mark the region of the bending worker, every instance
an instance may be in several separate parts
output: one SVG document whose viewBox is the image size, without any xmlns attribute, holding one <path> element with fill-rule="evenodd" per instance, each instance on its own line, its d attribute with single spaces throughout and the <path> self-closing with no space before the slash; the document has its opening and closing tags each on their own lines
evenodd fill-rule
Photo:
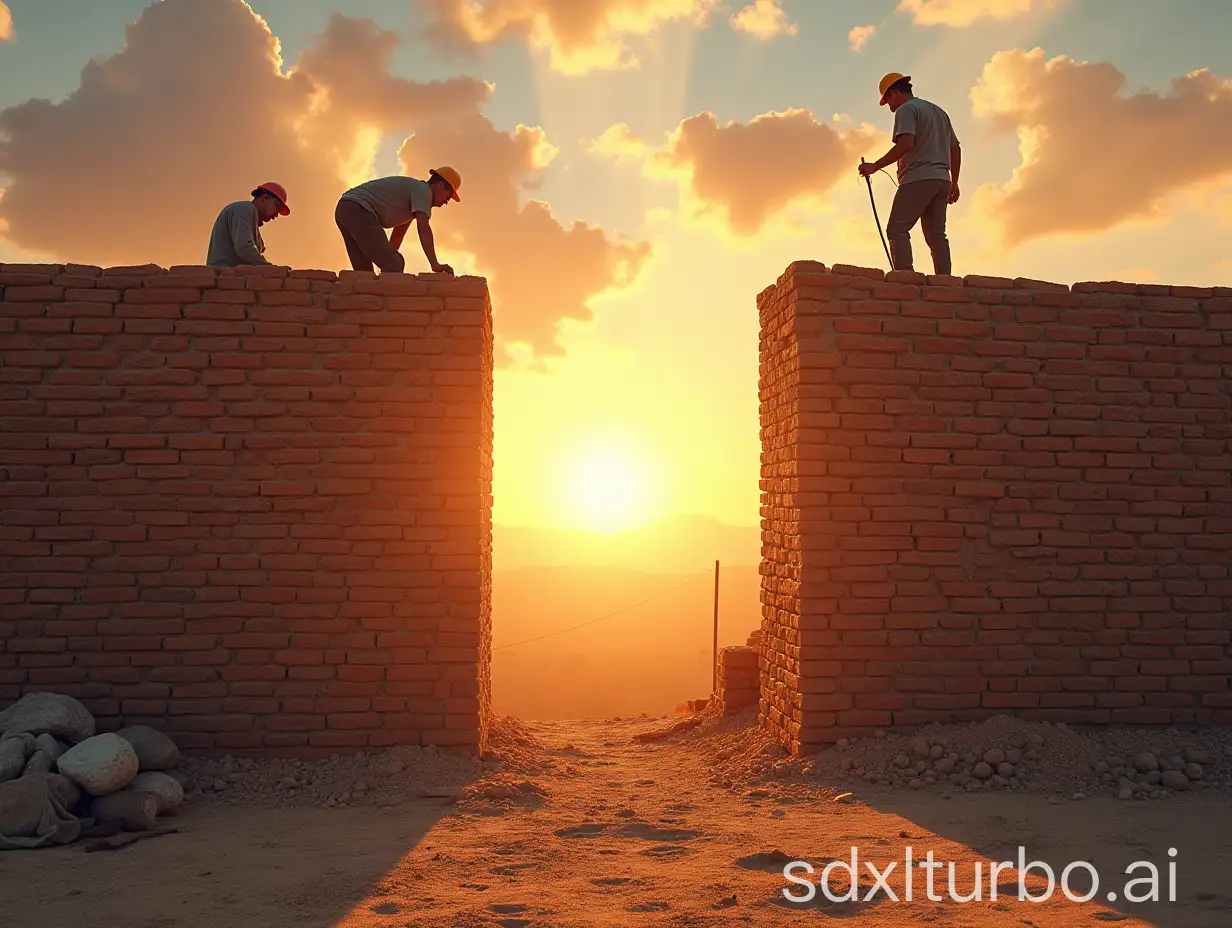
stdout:
<svg viewBox="0 0 1232 928">
<path fill-rule="evenodd" d="M 890 72 L 880 81 L 881 105 L 888 105 L 894 114 L 893 146 L 880 160 L 860 165 L 859 172 L 865 177 L 896 162 L 899 182 L 886 229 L 894 270 L 914 270 L 909 231 L 920 221 L 924 237 L 930 249 L 935 273 L 948 276 L 952 271 L 950 247 L 946 232 L 947 206 L 959 200 L 960 145 L 947 114 L 939 106 L 913 95 L 910 76 Z"/>
<path fill-rule="evenodd" d="M 372 180 L 348 190 L 339 200 L 334 214 L 353 269 L 371 271 L 374 263 L 385 273 L 404 272 L 405 260 L 399 249 L 412 220 L 417 221 L 419 238 L 432 271 L 453 274 L 452 268 L 437 261 L 430 221 L 432 208 L 445 206 L 450 200 L 459 201 L 460 174 L 450 166 L 431 170 L 429 181 L 398 175 Z M 384 229 L 394 230 L 387 240 Z"/>
<path fill-rule="evenodd" d="M 215 267 L 233 267 L 243 265 L 272 265 L 263 256 L 265 246 L 258 227 L 274 220 L 279 215 L 290 215 L 285 187 L 275 182 L 269 182 L 252 190 L 252 201 L 236 201 L 223 208 L 216 220 L 210 238 L 207 255 L 207 265 Z"/>
</svg>

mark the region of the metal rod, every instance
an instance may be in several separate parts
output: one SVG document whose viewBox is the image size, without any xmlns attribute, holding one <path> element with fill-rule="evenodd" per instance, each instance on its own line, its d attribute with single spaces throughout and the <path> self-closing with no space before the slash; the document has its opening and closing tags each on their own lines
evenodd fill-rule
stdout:
<svg viewBox="0 0 1232 928">
<path fill-rule="evenodd" d="M 891 270 L 893 270 L 893 261 L 888 248 L 877 211 L 874 194 L 871 185 L 871 175 L 865 175 L 865 180 L 867 185 L 873 212 L 878 231 L 882 241 L 884 250 Z M 866 163 L 864 158 L 861 156 L 861 164 Z"/>
<path fill-rule="evenodd" d="M 712 689 L 713 695 L 718 696 L 718 672 L 719 668 L 718 659 L 719 606 L 719 577 L 720 563 L 716 559 L 715 566 L 714 600 L 713 607 L 713 668 Z"/>
</svg>

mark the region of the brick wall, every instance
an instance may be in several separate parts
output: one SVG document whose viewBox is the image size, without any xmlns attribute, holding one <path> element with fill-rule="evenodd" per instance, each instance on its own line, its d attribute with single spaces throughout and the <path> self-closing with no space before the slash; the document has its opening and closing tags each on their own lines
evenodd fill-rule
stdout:
<svg viewBox="0 0 1232 928">
<path fill-rule="evenodd" d="M 757 705 L 759 693 L 759 664 L 757 648 L 752 646 L 731 646 L 720 650 L 716 702 L 725 714 L 735 714 L 748 707 Z"/>
<path fill-rule="evenodd" d="M 0 265 L 0 706 L 31 690 L 48 689 L 82 698 L 106 729 L 143 721 L 170 730 L 187 749 L 288 751 L 304 754 L 408 742 L 483 748 L 489 700 L 492 419 L 492 329 L 486 282 L 480 279 L 284 270 Z"/>
<path fill-rule="evenodd" d="M 1232 723 L 1232 331 L 1232 290 L 1111 283 L 1052 284 L 1021 279 L 952 278 L 797 262 L 759 296 L 763 551 L 762 723 L 797 752 L 878 727 L 976 719 L 999 713 L 1073 723 L 1180 724 Z"/>
</svg>

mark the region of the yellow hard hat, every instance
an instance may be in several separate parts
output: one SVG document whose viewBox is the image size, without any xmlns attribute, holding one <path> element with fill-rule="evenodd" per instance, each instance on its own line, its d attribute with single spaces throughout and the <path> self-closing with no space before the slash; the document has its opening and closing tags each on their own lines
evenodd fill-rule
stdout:
<svg viewBox="0 0 1232 928">
<path fill-rule="evenodd" d="M 885 94 L 892 85 L 898 81 L 904 79 L 910 79 L 910 76 L 895 72 L 892 72 L 885 75 L 881 80 L 879 86 L 879 93 L 881 94 L 880 105 L 886 105 Z"/>
<path fill-rule="evenodd" d="M 461 202 L 458 192 L 462 182 L 461 176 L 454 168 L 447 166 L 442 167 L 430 170 L 430 173 L 439 177 L 447 183 L 451 189 L 451 194 L 453 200 Z"/>
</svg>

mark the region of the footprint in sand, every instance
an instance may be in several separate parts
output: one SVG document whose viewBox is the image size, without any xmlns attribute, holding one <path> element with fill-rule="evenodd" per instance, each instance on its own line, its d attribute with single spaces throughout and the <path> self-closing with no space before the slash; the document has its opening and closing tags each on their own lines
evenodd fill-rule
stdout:
<svg viewBox="0 0 1232 928">
<path fill-rule="evenodd" d="M 776 849 L 768 852 L 761 852 L 740 858 L 735 861 L 735 865 L 744 869 L 776 873 L 782 873 L 785 865 L 794 861 L 802 860 L 805 858 L 789 856 L 780 850 Z M 829 862 L 828 858 L 823 864 Z"/>
<path fill-rule="evenodd" d="M 646 840 L 672 842 L 688 840 L 698 836 L 701 832 L 685 829 L 661 828 L 646 822 L 625 823 L 619 827 L 614 834 L 620 837 L 628 837 Z"/>
<path fill-rule="evenodd" d="M 667 902 L 652 902 L 644 903 L 627 907 L 626 911 L 635 912 L 667 911 L 670 907 Z"/>
<path fill-rule="evenodd" d="M 590 882 L 595 885 L 609 886 L 622 885 L 631 882 L 631 878 L 623 877 L 613 877 L 609 878 L 600 878 L 592 879 Z"/>
<path fill-rule="evenodd" d="M 605 824 L 588 823 L 580 825 L 557 830 L 553 832 L 556 836 L 568 838 L 586 838 L 595 837 L 605 832 L 609 826 Z"/>
<path fill-rule="evenodd" d="M 532 921 L 528 919 L 510 918 L 496 920 L 496 924 L 502 928 L 528 928 L 532 925 Z"/>
<path fill-rule="evenodd" d="M 391 915 L 396 914 L 400 911 L 400 907 L 395 903 L 387 902 L 374 905 L 370 907 L 370 911 L 376 914 L 383 915 Z"/>
<path fill-rule="evenodd" d="M 643 854 L 657 858 L 676 857 L 689 853 L 688 849 L 679 845 L 659 845 L 640 852 Z"/>
<path fill-rule="evenodd" d="M 489 909 L 499 914 L 520 914 L 527 911 L 528 906 L 521 904 L 492 904 Z"/>
</svg>

